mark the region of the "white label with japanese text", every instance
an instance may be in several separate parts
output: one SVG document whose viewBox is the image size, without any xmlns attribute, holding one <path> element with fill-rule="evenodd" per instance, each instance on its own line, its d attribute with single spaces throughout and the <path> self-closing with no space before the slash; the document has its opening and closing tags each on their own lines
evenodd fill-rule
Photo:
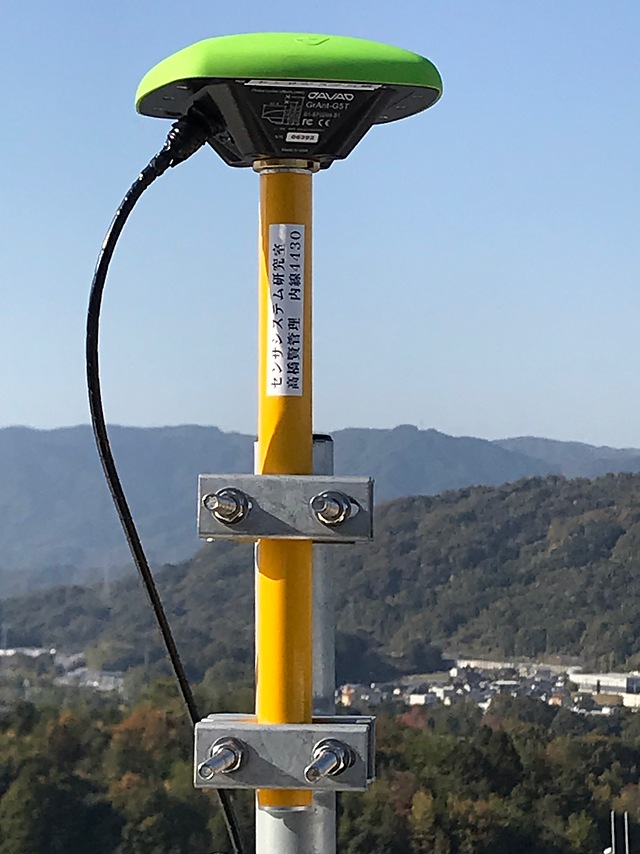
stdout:
<svg viewBox="0 0 640 854">
<path fill-rule="evenodd" d="M 304 248 L 305 226 L 293 224 L 269 224 L 269 290 L 266 393 L 271 396 L 303 396 L 303 324 L 304 292 Z"/>
</svg>

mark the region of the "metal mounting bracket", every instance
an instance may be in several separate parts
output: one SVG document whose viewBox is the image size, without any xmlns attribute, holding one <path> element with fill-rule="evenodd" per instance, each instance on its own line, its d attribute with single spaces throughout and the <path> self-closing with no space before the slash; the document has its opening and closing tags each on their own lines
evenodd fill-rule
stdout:
<svg viewBox="0 0 640 854">
<path fill-rule="evenodd" d="M 247 540 L 270 539 L 303 539 L 317 542 L 350 543 L 373 539 L 373 482 L 371 478 L 320 476 L 217 474 L 203 474 L 199 476 L 198 535 L 204 539 L 238 539 Z"/>
<path fill-rule="evenodd" d="M 338 716 L 316 717 L 308 724 L 283 724 L 271 725 L 257 723 L 254 716 L 235 714 L 216 714 L 203 719 L 195 726 L 194 783 L 197 788 L 308 789 L 316 791 L 343 791 L 364 790 L 375 777 L 375 718 L 366 716 Z M 236 744 L 242 757 L 231 770 L 210 774 L 211 758 L 223 745 Z M 325 773 L 310 773 L 310 764 L 316 763 L 320 771 L 322 750 L 336 751 L 336 743 L 348 755 L 349 761 L 331 763 L 333 768 Z"/>
</svg>

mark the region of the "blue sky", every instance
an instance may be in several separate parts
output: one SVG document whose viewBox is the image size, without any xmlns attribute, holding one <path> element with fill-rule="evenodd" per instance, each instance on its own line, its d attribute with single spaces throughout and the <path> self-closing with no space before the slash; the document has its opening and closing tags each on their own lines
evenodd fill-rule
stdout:
<svg viewBox="0 0 640 854">
<path fill-rule="evenodd" d="M 422 0 L 276 3 L 115 2 L 4 0 L 0 12 L 0 67 L 4 88 L 0 230 L 0 427 L 16 423 L 45 428 L 88 422 L 84 375 L 84 322 L 90 280 L 102 236 L 124 192 L 164 139 L 169 124 L 136 115 L 132 103 L 139 79 L 158 61 L 190 43 L 221 34 L 271 30 L 337 33 L 384 41 L 427 55 L 439 68 L 446 88 L 440 104 L 416 117 L 372 130 L 350 157 L 315 178 L 315 419 L 318 430 L 413 423 L 450 433 L 494 437 L 530 434 L 621 446 L 640 446 L 640 239 L 640 112 L 640 11 L 637 0 L 535 0 Z M 114 259 L 105 298 L 101 354 L 108 420 L 135 425 L 199 423 L 252 432 L 255 423 L 257 175 L 228 168 L 207 149 L 154 185 L 136 209 Z"/>
</svg>

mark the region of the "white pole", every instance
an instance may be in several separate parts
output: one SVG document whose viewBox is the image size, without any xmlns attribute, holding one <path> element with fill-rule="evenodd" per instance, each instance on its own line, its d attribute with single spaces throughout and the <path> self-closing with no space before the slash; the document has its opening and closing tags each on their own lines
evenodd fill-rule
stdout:
<svg viewBox="0 0 640 854">
<path fill-rule="evenodd" d="M 624 822 L 625 844 L 625 850 L 626 854 L 629 854 L 629 830 L 628 813 L 626 810 L 624 813 Z"/>
<path fill-rule="evenodd" d="M 313 571 L 313 712 L 317 715 L 334 715 L 336 679 L 335 668 L 335 602 L 330 554 L 336 545 L 314 545 Z M 308 826 L 309 834 L 306 843 L 305 854 L 336 854 L 336 794 L 329 793 L 314 793 L 312 813 Z M 334 475 L 333 441 L 330 436 L 314 435 L 313 449 L 314 475 Z"/>
</svg>

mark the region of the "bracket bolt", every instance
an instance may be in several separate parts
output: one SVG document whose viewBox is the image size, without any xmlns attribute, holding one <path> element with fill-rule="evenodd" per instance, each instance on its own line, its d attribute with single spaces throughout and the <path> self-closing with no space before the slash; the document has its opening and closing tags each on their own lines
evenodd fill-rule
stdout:
<svg viewBox="0 0 640 854">
<path fill-rule="evenodd" d="M 225 487 L 216 492 L 205 495 L 202 500 L 203 506 L 220 522 L 228 524 L 234 524 L 244 519 L 251 508 L 251 504 L 247 495 L 240 490 L 232 487 Z"/>
<path fill-rule="evenodd" d="M 333 526 L 338 525 L 355 516 L 359 509 L 358 505 L 353 502 L 350 497 L 341 492 L 335 491 L 325 491 L 313 497 L 310 502 L 310 508 L 318 521 L 327 526 Z"/>
<path fill-rule="evenodd" d="M 355 755 L 352 749 L 344 743 L 335 739 L 326 739 L 317 743 L 313 749 L 312 762 L 305 768 L 304 775 L 308 783 L 314 783 L 327 776 L 337 776 L 355 763 Z"/>
<path fill-rule="evenodd" d="M 197 771 L 200 778 L 206 781 L 210 780 L 216 775 L 220 773 L 229 773 L 238 769 L 241 765 L 245 756 L 245 746 L 239 740 L 231 738 L 224 738 L 217 741 L 210 747 L 210 757 L 199 765 Z"/>
</svg>

